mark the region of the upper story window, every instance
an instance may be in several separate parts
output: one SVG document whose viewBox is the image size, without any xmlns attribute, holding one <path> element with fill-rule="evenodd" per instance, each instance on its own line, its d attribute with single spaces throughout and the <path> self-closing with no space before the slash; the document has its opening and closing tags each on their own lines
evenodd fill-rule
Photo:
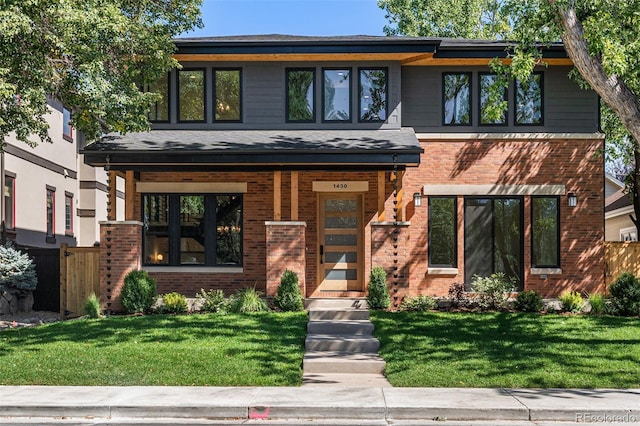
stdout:
<svg viewBox="0 0 640 426">
<path fill-rule="evenodd" d="M 528 80 L 524 82 L 517 80 L 515 84 L 515 125 L 543 125 L 543 73 L 533 73 Z"/>
<path fill-rule="evenodd" d="M 5 229 L 15 229 L 15 176 L 10 176 L 5 174 L 4 191 L 4 210 L 5 218 L 4 216 Z"/>
<path fill-rule="evenodd" d="M 70 123 L 71 117 L 71 111 L 63 107 L 63 137 L 65 140 L 72 141 L 73 139 L 73 129 Z"/>
<path fill-rule="evenodd" d="M 55 242 L 55 188 L 51 187 L 47 184 L 46 191 L 46 242 Z"/>
<path fill-rule="evenodd" d="M 144 88 L 146 92 L 153 92 L 159 94 L 160 98 L 152 104 L 149 114 L 149 120 L 153 122 L 169 122 L 169 75 L 168 73 L 154 83 L 148 85 Z"/>
<path fill-rule="evenodd" d="M 323 69 L 323 121 L 328 122 L 351 122 L 351 69 Z"/>
<path fill-rule="evenodd" d="M 287 100 L 287 122 L 315 122 L 315 69 L 287 69 L 286 74 Z"/>
<path fill-rule="evenodd" d="M 183 69 L 178 71 L 178 121 L 183 122 L 204 122 L 206 117 L 205 106 L 205 69 Z"/>
<path fill-rule="evenodd" d="M 499 78 L 496 74 L 486 73 L 480 73 L 479 75 L 480 97 L 479 95 L 480 109 L 479 113 L 480 119 L 480 125 L 507 125 L 507 109 L 508 105 L 507 98 L 507 88 L 500 83 Z"/>
<path fill-rule="evenodd" d="M 360 68 L 359 73 L 359 121 L 364 122 L 378 122 L 385 121 L 387 117 L 388 79 L 388 72 L 387 68 L 374 68 L 366 69 Z"/>
<path fill-rule="evenodd" d="M 443 125 L 471 125 L 471 73 L 445 73 L 443 76 Z"/>
<path fill-rule="evenodd" d="M 215 112 L 214 121 L 220 121 L 241 122 L 241 69 L 214 69 L 214 100 Z"/>
<path fill-rule="evenodd" d="M 65 235 L 73 235 L 73 198 L 74 200 L 73 194 L 65 191 Z"/>
</svg>

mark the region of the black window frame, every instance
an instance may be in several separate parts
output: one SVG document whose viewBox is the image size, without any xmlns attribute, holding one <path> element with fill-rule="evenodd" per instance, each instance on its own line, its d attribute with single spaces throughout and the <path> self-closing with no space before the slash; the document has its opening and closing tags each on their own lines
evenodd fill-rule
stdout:
<svg viewBox="0 0 640 426">
<path fill-rule="evenodd" d="M 166 93 L 163 94 L 166 98 L 166 120 L 159 120 L 152 117 L 152 112 L 155 107 L 155 117 L 159 116 L 157 112 L 158 111 L 157 102 L 152 106 L 152 110 L 149 111 L 148 119 L 150 123 L 170 123 L 171 97 L 171 73 L 167 72 L 165 76 L 167 84 Z M 150 92 L 150 85 L 146 84 L 144 88 L 144 92 Z"/>
<path fill-rule="evenodd" d="M 73 217 L 74 209 L 74 194 L 65 190 L 65 236 L 74 236 L 74 221 Z M 67 225 L 67 216 L 70 222 Z M 66 208 L 69 207 L 69 210 Z"/>
<path fill-rule="evenodd" d="M 503 113 L 503 123 L 487 123 L 483 122 L 482 113 L 483 108 L 482 95 L 482 76 L 497 76 L 497 74 L 493 72 L 479 72 L 478 75 L 478 125 L 485 127 L 504 127 L 508 126 L 509 115 L 509 111 L 508 96 L 509 88 L 507 87 L 504 88 L 504 101 L 507 102 L 507 109 Z"/>
<path fill-rule="evenodd" d="M 468 127 L 473 125 L 473 100 L 472 102 L 473 94 L 473 73 L 465 71 L 453 71 L 449 72 L 443 72 L 441 82 L 441 91 L 442 113 L 442 126 L 447 127 Z M 445 94 L 446 78 L 451 75 L 465 75 L 468 77 L 469 85 L 468 91 L 469 95 L 468 103 L 469 115 L 468 123 L 446 123 L 446 99 Z"/>
<path fill-rule="evenodd" d="M 383 123 L 387 121 L 389 116 L 389 67 L 358 67 L 357 71 L 358 75 L 357 74 L 358 83 L 357 90 L 358 104 L 357 109 L 358 123 Z M 362 71 L 384 71 L 385 75 L 385 100 L 384 104 L 385 112 L 385 118 L 376 120 L 367 120 L 362 118 L 362 97 L 361 93 L 362 83 Z"/>
<path fill-rule="evenodd" d="M 322 81 L 321 95 L 322 97 L 321 105 L 322 121 L 324 123 L 353 123 L 353 67 L 324 67 L 321 69 Z M 348 92 L 349 96 L 349 106 L 348 104 L 349 120 L 333 120 L 325 118 L 325 108 L 326 104 L 325 91 L 325 71 L 349 71 L 349 88 Z"/>
<path fill-rule="evenodd" d="M 213 109 L 213 123 L 243 123 L 243 69 L 240 67 L 213 67 L 212 70 L 212 81 L 213 79 L 212 87 Z M 217 87 L 217 71 L 237 71 L 239 75 L 239 92 L 238 96 L 239 102 L 239 119 L 235 120 L 227 119 L 217 119 L 216 116 Z"/>
<path fill-rule="evenodd" d="M 317 87 L 316 82 L 317 72 L 316 68 L 302 67 L 289 67 L 285 69 L 285 119 L 286 123 L 315 123 L 317 116 Z M 290 119 L 289 83 L 289 76 L 291 72 L 308 72 L 312 73 L 312 83 L 313 87 L 312 94 L 313 95 L 311 104 L 312 108 L 312 118 L 308 120 L 298 120 Z"/>
<path fill-rule="evenodd" d="M 203 67 L 198 67 L 194 68 L 184 68 L 177 70 L 176 75 L 176 93 L 177 97 L 176 101 L 177 123 L 206 123 L 208 115 L 207 106 L 207 69 Z M 202 93 L 203 105 L 203 120 L 181 120 L 181 115 L 180 100 L 181 96 L 180 89 L 180 74 L 183 72 L 189 72 L 192 71 L 201 71 L 203 74 L 203 89 Z"/>
<path fill-rule="evenodd" d="M 439 268 L 457 268 L 458 262 L 458 201 L 457 196 L 429 196 L 428 199 L 428 267 Z M 432 227 L 431 229 L 432 223 L 431 215 L 432 209 L 432 201 L 439 199 L 453 199 L 454 227 L 453 241 L 454 243 L 453 264 L 438 264 L 432 263 Z"/>
<path fill-rule="evenodd" d="M 531 196 L 531 268 L 561 268 L 561 221 L 561 201 L 560 196 L 544 195 L 537 196 Z M 535 235 L 534 228 L 535 224 L 534 219 L 534 201 L 537 199 L 555 199 L 557 207 L 556 216 L 556 260 L 555 264 L 538 264 L 534 263 L 535 243 Z"/>
<path fill-rule="evenodd" d="M 17 175 L 14 173 L 5 170 L 5 178 L 4 183 L 5 187 L 10 186 L 11 190 L 9 200 L 7 200 L 5 189 L 3 187 L 3 192 L 2 201 L 4 205 L 5 209 L 4 211 L 5 217 L 0 219 L 5 221 L 6 230 L 14 231 L 16 228 L 16 181 Z M 7 223 L 7 211 L 10 209 L 7 209 L 7 201 L 10 201 L 11 219 L 11 224 Z M 11 181 L 11 185 L 8 185 L 9 180 Z"/>
<path fill-rule="evenodd" d="M 513 84 L 514 92 L 513 98 L 514 100 L 513 114 L 514 120 L 514 126 L 520 127 L 531 126 L 539 127 L 544 126 L 545 120 L 545 99 L 544 72 L 541 71 L 531 72 L 530 78 L 535 75 L 540 75 L 540 81 L 539 85 L 540 91 L 540 123 L 520 123 L 518 120 L 518 87 L 519 81 L 515 79 Z"/>
</svg>

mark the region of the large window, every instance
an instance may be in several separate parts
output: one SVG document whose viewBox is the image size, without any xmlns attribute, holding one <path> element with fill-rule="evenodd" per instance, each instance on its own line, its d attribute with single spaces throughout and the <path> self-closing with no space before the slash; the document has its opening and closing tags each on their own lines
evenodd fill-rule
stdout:
<svg viewBox="0 0 640 426">
<path fill-rule="evenodd" d="M 516 91 L 515 96 L 516 105 L 515 112 L 515 123 L 518 125 L 543 125 L 543 77 L 542 73 L 533 73 L 527 81 L 521 81 L 517 80 L 515 84 Z"/>
<path fill-rule="evenodd" d="M 287 121 L 292 122 L 315 122 L 315 69 L 288 69 L 286 74 L 287 96 Z"/>
<path fill-rule="evenodd" d="M 205 108 L 205 69 L 183 69 L 178 71 L 178 120 L 182 122 L 204 122 L 206 117 Z"/>
<path fill-rule="evenodd" d="M 532 267 L 551 267 L 555 268 L 560 267 L 559 248 L 559 197 L 532 197 Z"/>
<path fill-rule="evenodd" d="M 241 121 L 241 69 L 214 69 L 214 90 L 215 96 L 214 100 L 215 112 L 215 121 L 226 121 L 237 122 Z"/>
<path fill-rule="evenodd" d="M 144 91 L 156 93 L 161 97 L 157 101 L 152 104 L 149 115 L 149 120 L 153 122 L 165 122 L 169 121 L 169 74 L 166 74 L 156 82 L 148 85 Z"/>
<path fill-rule="evenodd" d="M 480 119 L 480 125 L 507 125 L 507 87 L 500 80 L 498 74 L 480 73 L 479 75 L 480 97 L 479 95 L 480 109 L 479 113 Z"/>
<path fill-rule="evenodd" d="M 386 68 L 373 68 L 371 69 L 359 69 L 359 121 L 364 122 L 381 122 L 387 120 L 387 113 L 388 81 Z"/>
<path fill-rule="evenodd" d="M 73 198 L 74 200 L 73 194 L 65 191 L 65 235 L 73 235 Z"/>
<path fill-rule="evenodd" d="M 238 266 L 242 264 L 242 196 L 237 194 L 229 195 L 207 194 L 144 194 L 143 199 L 144 247 L 144 265 L 165 265 Z"/>
<path fill-rule="evenodd" d="M 471 73 L 445 73 L 443 77 L 443 125 L 471 125 Z"/>
<path fill-rule="evenodd" d="M 15 176 L 5 175 L 4 192 L 4 212 L 5 216 L 4 221 L 5 225 L 5 229 L 15 229 Z"/>
<path fill-rule="evenodd" d="M 456 267 L 457 263 L 457 243 L 456 239 L 457 219 L 457 205 L 455 197 L 429 197 L 429 207 L 428 205 L 429 217 L 428 221 L 429 227 L 429 240 L 428 244 L 429 266 L 438 267 Z"/>
<path fill-rule="evenodd" d="M 342 121 L 347 122 L 351 121 L 351 69 L 323 69 L 323 121 L 331 121 L 338 122 Z"/>
<path fill-rule="evenodd" d="M 47 185 L 46 192 L 46 237 L 48 242 L 55 242 L 55 188 L 51 187 Z"/>
</svg>

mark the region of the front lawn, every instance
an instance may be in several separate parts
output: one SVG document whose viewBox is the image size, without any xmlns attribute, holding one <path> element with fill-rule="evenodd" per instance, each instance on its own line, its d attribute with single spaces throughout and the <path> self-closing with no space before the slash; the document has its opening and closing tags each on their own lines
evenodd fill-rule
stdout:
<svg viewBox="0 0 640 426">
<path fill-rule="evenodd" d="M 242 315 L 222 315 L 212 314 L 173 316 L 162 315 L 121 317 L 117 316 L 96 320 L 76 320 L 29 328 L 8 329 L 0 332 L 0 385 L 167 385 L 250 386 L 296 386 L 301 384 L 303 355 L 307 318 L 306 313 L 263 313 Z"/>
<path fill-rule="evenodd" d="M 497 313 L 474 314 L 468 313 L 452 313 L 374 312 L 371 317 L 375 325 L 375 335 L 381 342 L 380 355 L 386 360 L 386 375 L 393 386 L 410 387 L 483 387 L 640 388 L 640 321 L 636 318 Z"/>
</svg>

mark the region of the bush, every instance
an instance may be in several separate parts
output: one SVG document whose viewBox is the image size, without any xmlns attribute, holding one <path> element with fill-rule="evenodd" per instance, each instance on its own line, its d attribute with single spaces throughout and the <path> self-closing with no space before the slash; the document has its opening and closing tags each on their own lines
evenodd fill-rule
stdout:
<svg viewBox="0 0 640 426">
<path fill-rule="evenodd" d="M 281 279 L 281 282 L 277 290 L 277 294 L 274 300 L 275 305 L 283 311 L 302 311 L 304 308 L 303 297 L 298 282 L 298 275 L 294 272 L 286 269 Z"/>
<path fill-rule="evenodd" d="M 607 304 L 605 296 L 597 293 L 592 293 L 594 294 L 590 294 L 588 298 L 590 307 L 591 307 L 590 314 L 595 315 L 600 315 L 604 314 L 607 310 Z"/>
<path fill-rule="evenodd" d="M 473 276 L 471 287 L 473 291 L 479 294 L 477 296 L 479 307 L 485 310 L 489 309 L 494 310 L 501 308 L 506 303 L 506 295 L 505 293 L 514 289 L 514 284 L 512 280 L 507 278 L 503 272 L 495 273 L 488 277 Z"/>
<path fill-rule="evenodd" d="M 367 301 L 369 309 L 379 310 L 388 308 L 390 305 L 390 297 L 386 282 L 386 271 L 381 267 L 376 267 L 371 270 L 369 284 L 367 290 Z"/>
<path fill-rule="evenodd" d="M 464 283 L 452 283 L 448 291 L 448 298 L 450 302 L 452 308 L 456 308 L 465 307 L 469 305 L 470 301 L 466 291 Z"/>
<path fill-rule="evenodd" d="M 176 292 L 172 292 L 162 295 L 162 306 L 161 311 L 167 313 L 182 313 L 187 312 L 188 306 L 185 295 Z"/>
<path fill-rule="evenodd" d="M 576 291 L 572 291 L 570 292 L 564 292 L 559 298 L 562 304 L 562 309 L 566 312 L 570 312 L 577 313 L 581 311 L 584 305 L 584 300 L 580 293 Z"/>
<path fill-rule="evenodd" d="M 98 298 L 95 293 L 91 293 L 84 305 L 84 313 L 90 318 L 95 319 L 101 317 L 101 311 L 100 302 Z"/>
<path fill-rule="evenodd" d="M 227 302 L 224 295 L 224 293 L 221 289 L 206 291 L 202 288 L 201 291 L 195 295 L 196 298 L 203 300 L 200 310 L 204 312 L 219 313 L 223 313 L 227 311 Z"/>
<path fill-rule="evenodd" d="M 631 273 L 625 272 L 618 277 L 609 287 L 609 291 L 611 295 L 611 302 L 613 312 L 619 315 L 628 316 L 636 316 L 640 314 L 640 284 L 637 278 Z"/>
<path fill-rule="evenodd" d="M 532 290 L 527 290 L 519 293 L 516 298 L 515 305 L 515 309 L 522 312 L 538 312 L 542 310 L 543 305 L 542 301 L 542 297 L 536 292 Z"/>
<path fill-rule="evenodd" d="M 127 313 L 144 313 L 149 311 L 156 301 L 156 281 L 150 277 L 146 271 L 132 270 L 124 277 L 124 283 L 121 294 L 121 301 L 124 308 Z"/>
<path fill-rule="evenodd" d="M 245 288 L 232 295 L 229 300 L 229 311 L 235 313 L 241 313 L 264 312 L 269 311 L 269 308 L 265 300 L 261 298 L 262 293 L 253 288 Z"/>
<path fill-rule="evenodd" d="M 421 312 L 425 312 L 434 309 L 437 305 L 437 301 L 433 297 L 426 295 L 420 295 L 418 296 L 405 298 L 402 302 L 400 306 L 400 310 L 407 311 Z"/>
<path fill-rule="evenodd" d="M 15 289 L 25 291 L 34 291 L 37 286 L 37 277 L 34 264 L 27 254 L 13 247 L 10 242 L 5 245 L 0 245 L 0 291 L 7 289 Z"/>
</svg>

